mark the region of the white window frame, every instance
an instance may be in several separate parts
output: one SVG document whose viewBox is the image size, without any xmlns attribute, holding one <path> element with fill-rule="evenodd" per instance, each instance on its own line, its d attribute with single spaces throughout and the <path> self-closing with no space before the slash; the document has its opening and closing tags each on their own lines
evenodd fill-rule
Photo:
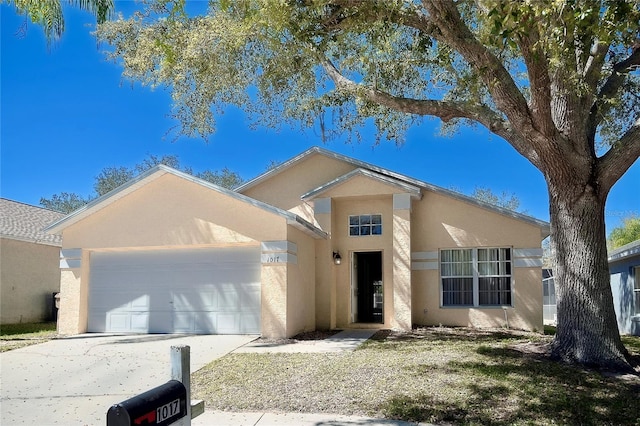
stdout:
<svg viewBox="0 0 640 426">
<path fill-rule="evenodd" d="M 383 215 L 378 213 L 372 214 L 348 215 L 348 236 L 353 237 L 381 236 L 383 232 Z M 380 233 L 373 234 L 374 226 L 380 226 Z M 362 219 L 365 217 L 370 217 L 370 223 L 362 223 Z M 369 228 L 369 234 L 363 234 L 362 232 L 363 227 Z M 373 223 L 374 217 L 380 217 L 380 223 Z M 352 225 L 352 218 L 357 218 L 358 223 Z M 351 230 L 357 228 L 358 230 L 358 234 L 352 234 Z"/>
<path fill-rule="evenodd" d="M 640 317 L 640 302 L 639 304 L 640 298 L 640 266 L 636 266 L 634 269 L 633 280 L 634 281 L 633 286 L 634 313 L 634 316 Z"/>
<path fill-rule="evenodd" d="M 445 308 L 491 308 L 514 307 L 514 302 L 513 274 L 514 272 L 513 247 L 456 247 L 450 248 L 440 249 L 439 253 L 440 295 L 440 307 Z M 471 260 L 473 295 L 473 304 L 445 304 L 444 291 L 444 279 L 449 278 L 469 278 L 469 275 L 443 275 L 443 251 L 462 251 L 464 250 L 471 250 Z M 510 303 L 498 304 L 480 304 L 480 278 L 509 278 L 509 295 Z M 508 260 L 503 259 L 479 261 L 479 250 L 501 250 L 508 250 Z M 498 262 L 497 267 L 498 273 L 480 275 L 480 263 L 494 263 Z"/>
</svg>

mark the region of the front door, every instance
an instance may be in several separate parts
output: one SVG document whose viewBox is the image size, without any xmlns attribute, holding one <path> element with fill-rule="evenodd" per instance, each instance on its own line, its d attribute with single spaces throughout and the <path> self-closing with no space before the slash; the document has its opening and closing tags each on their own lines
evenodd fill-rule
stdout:
<svg viewBox="0 0 640 426">
<path fill-rule="evenodd" d="M 354 322 L 365 323 L 383 323 L 383 294 L 382 271 L 382 252 L 378 251 L 374 252 L 358 252 L 354 253 L 353 264 L 354 271 L 353 272 L 352 311 L 352 318 Z"/>
</svg>

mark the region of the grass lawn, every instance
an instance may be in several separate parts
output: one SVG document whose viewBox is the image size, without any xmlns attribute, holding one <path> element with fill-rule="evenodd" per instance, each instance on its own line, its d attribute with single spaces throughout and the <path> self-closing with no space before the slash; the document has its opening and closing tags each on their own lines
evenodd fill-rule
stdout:
<svg viewBox="0 0 640 426">
<path fill-rule="evenodd" d="M 11 324 L 0 325 L 0 353 L 14 349 L 44 342 L 53 338 L 57 335 L 55 322 L 47 322 L 43 323 L 33 323 Z"/>
<path fill-rule="evenodd" d="M 205 400 L 206 409 L 237 411 L 283 411 L 352 414 L 436 423 L 509 425 L 514 424 L 591 424 L 640 425 L 640 379 L 634 376 L 614 377 L 550 361 L 540 354 L 541 346 L 552 338 L 548 335 L 505 331 L 484 331 L 450 328 L 427 328 L 408 333 L 381 332 L 355 352 L 315 354 L 231 354 L 215 361 L 192 375 L 194 397 Z M 635 356 L 640 356 L 640 337 L 624 337 L 625 344 Z"/>
</svg>

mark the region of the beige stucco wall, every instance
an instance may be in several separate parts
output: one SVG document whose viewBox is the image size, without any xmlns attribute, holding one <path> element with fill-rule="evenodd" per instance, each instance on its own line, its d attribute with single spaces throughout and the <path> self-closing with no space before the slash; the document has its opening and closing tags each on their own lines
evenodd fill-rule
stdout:
<svg viewBox="0 0 640 426">
<path fill-rule="evenodd" d="M 174 249 L 189 247 L 220 247 L 236 245 L 256 245 L 263 241 L 286 240 L 288 226 L 285 218 L 273 213 L 168 173 L 63 230 L 63 249 L 83 248 L 81 269 L 63 270 L 61 280 L 61 314 L 58 324 L 61 334 L 74 334 L 86 331 L 91 252 L 109 250 L 123 250 Z M 262 268 L 262 281 L 272 287 L 263 290 L 263 302 L 274 303 L 274 309 L 267 309 L 275 318 L 263 317 L 263 322 L 271 334 L 285 336 L 286 309 L 282 312 L 278 309 L 279 303 L 286 307 L 286 299 L 279 300 L 279 288 L 286 286 L 287 270 Z M 282 314 L 285 318 L 276 318 Z"/>
<path fill-rule="evenodd" d="M 86 249 L 94 248 L 171 247 L 202 245 L 231 244 L 280 239 L 286 234 L 286 221 L 272 213 L 189 181 L 167 174 L 120 199 L 64 230 L 63 235 L 63 247 L 68 248 L 82 247 Z"/>
<path fill-rule="evenodd" d="M 498 214 L 466 202 L 454 199 L 426 191 L 421 202 L 414 202 L 412 214 L 412 252 L 436 252 L 441 249 L 463 247 L 511 247 L 515 249 L 541 248 L 541 232 L 538 227 L 504 215 Z M 423 325 L 446 325 L 484 327 L 509 327 L 528 330 L 542 330 L 542 280 L 540 267 L 526 268 L 512 267 L 513 307 L 504 308 L 445 308 L 440 306 L 440 279 L 439 270 L 416 270 L 412 271 L 413 295 L 413 323 Z"/>
<path fill-rule="evenodd" d="M 27 322 L 37 322 L 51 319 L 52 313 L 52 294 L 60 290 L 60 278 L 59 261 L 60 247 L 4 238 L 0 238 L 0 323 L 5 324 Z"/>
<path fill-rule="evenodd" d="M 324 184 L 355 169 L 353 165 L 318 154 L 314 154 L 306 158 L 267 180 L 245 190 L 242 194 L 295 213 L 313 223 L 313 210 L 309 203 L 301 202 L 300 196 Z"/>
<path fill-rule="evenodd" d="M 542 324 L 542 289 L 540 268 L 513 268 L 513 306 L 506 309 L 498 308 L 476 309 L 440 308 L 440 283 L 439 270 L 410 270 L 407 248 L 410 244 L 409 252 L 437 252 L 444 248 L 469 247 L 486 247 L 539 248 L 541 244 L 541 231 L 539 227 L 449 196 L 424 190 L 422 200 L 412 199 L 410 211 L 393 211 L 392 196 L 403 192 L 401 188 L 364 176 L 356 176 L 341 184 L 330 188 L 318 197 L 331 199 L 331 208 L 329 213 L 313 214 L 313 200 L 306 202 L 299 200 L 302 195 L 355 169 L 354 165 L 318 154 L 315 154 L 266 181 L 246 190 L 245 194 L 299 214 L 312 221 L 331 235 L 329 240 L 316 241 L 316 323 L 318 328 L 341 328 L 351 326 L 351 255 L 357 251 L 383 251 L 384 307 L 384 324 L 378 326 L 400 328 L 413 324 L 441 324 L 484 327 L 504 326 L 508 320 L 510 327 L 541 330 Z M 383 213 L 383 236 L 348 237 L 348 215 Z M 343 261 L 341 266 L 333 265 L 331 254 L 335 251 L 341 252 Z M 410 289 L 394 292 L 399 284 L 410 281 Z M 402 232 L 394 233 L 393 228 L 400 230 L 409 228 L 410 238 Z M 396 312 L 394 307 L 402 307 L 403 312 Z"/>
<path fill-rule="evenodd" d="M 285 251 L 267 254 L 267 259 L 272 258 L 278 260 L 273 262 L 263 260 L 262 267 L 262 336 L 269 338 L 291 337 L 303 331 L 315 330 L 316 326 L 314 301 L 315 297 L 315 239 L 291 226 L 288 230 L 288 239 L 277 244 L 291 246 Z"/>
<path fill-rule="evenodd" d="M 292 336 L 301 332 L 306 331 L 315 330 L 316 326 L 315 301 L 315 272 L 316 264 L 314 239 L 296 229 L 290 226 L 288 240 L 295 243 L 297 247 L 297 262 L 294 264 L 289 264 L 287 280 L 287 290 L 288 294 L 287 307 L 287 336 Z"/>
</svg>

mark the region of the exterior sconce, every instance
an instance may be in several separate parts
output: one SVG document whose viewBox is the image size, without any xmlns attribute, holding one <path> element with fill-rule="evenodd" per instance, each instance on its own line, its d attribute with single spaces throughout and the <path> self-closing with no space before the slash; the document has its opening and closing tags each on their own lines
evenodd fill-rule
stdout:
<svg viewBox="0 0 640 426">
<path fill-rule="evenodd" d="M 335 251 L 337 252 L 333 252 L 333 256 L 334 264 L 336 265 L 340 265 L 341 263 L 341 257 L 339 253 L 339 252 Z"/>
</svg>

